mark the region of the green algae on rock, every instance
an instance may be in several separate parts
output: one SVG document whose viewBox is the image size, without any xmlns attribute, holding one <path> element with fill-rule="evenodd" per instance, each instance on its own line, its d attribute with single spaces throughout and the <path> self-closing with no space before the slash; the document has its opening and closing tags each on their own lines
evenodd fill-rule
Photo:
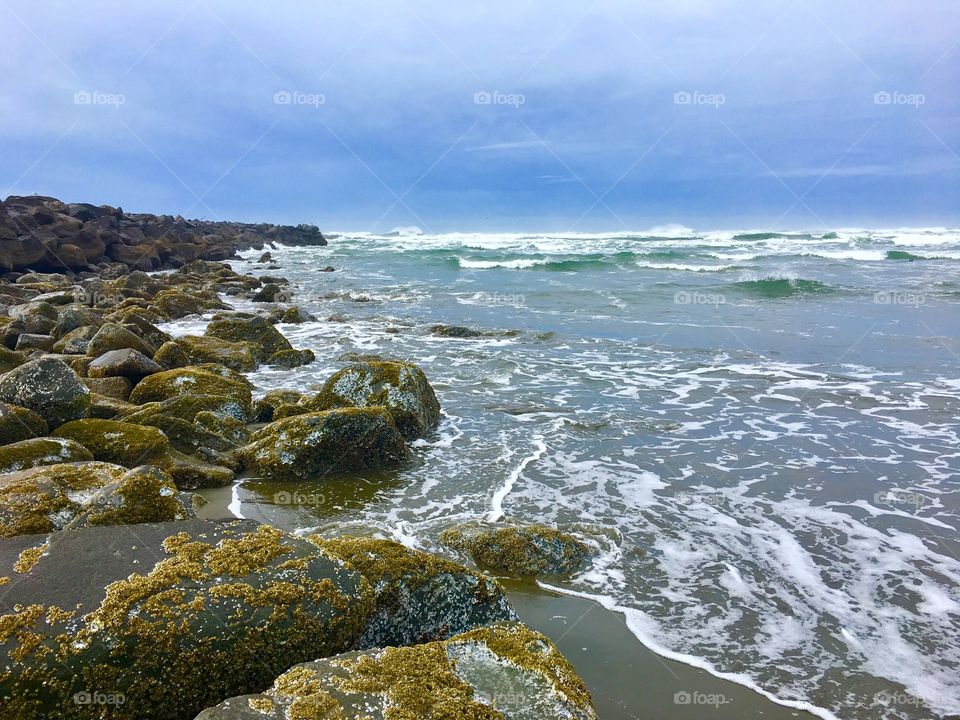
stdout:
<svg viewBox="0 0 960 720">
<path fill-rule="evenodd" d="M 99 328 L 97 332 L 89 341 L 87 348 L 87 355 L 96 358 L 110 351 L 129 349 L 136 350 L 150 358 L 158 349 L 152 346 L 136 334 L 122 325 L 115 323 L 106 323 Z"/>
<path fill-rule="evenodd" d="M 293 349 L 291 344 L 266 318 L 259 316 L 249 318 L 237 317 L 223 317 L 215 319 L 208 325 L 205 331 L 205 335 L 232 342 L 251 342 L 258 348 L 257 357 L 258 361 L 265 362 L 272 354 L 285 350 Z"/>
<path fill-rule="evenodd" d="M 589 547 L 573 535 L 538 524 L 497 526 L 478 524 L 466 524 L 443 531 L 439 537 L 440 542 L 450 547 L 469 553 L 476 564 L 481 567 L 503 571 L 518 575 L 559 574 L 571 574 L 579 569 L 588 553 Z"/>
<path fill-rule="evenodd" d="M 88 449 L 97 461 L 108 462 L 132 468 L 149 462 L 160 457 L 169 450 L 170 444 L 165 434 L 156 428 L 112 420 L 90 419 L 83 419 L 64 424 L 54 432 L 55 436 L 71 439 Z"/>
<path fill-rule="evenodd" d="M 191 364 L 218 363 L 233 370 L 241 372 L 251 372 L 257 369 L 258 365 L 257 355 L 259 350 L 255 344 L 248 341 L 234 342 L 211 336 L 180 336 L 175 341 L 184 351 Z"/>
<path fill-rule="evenodd" d="M 39 414 L 52 429 L 66 422 L 86 416 L 90 405 L 90 392 L 77 375 L 66 363 L 50 355 L 22 364 L 0 377 L 0 401 L 27 408 Z"/>
<path fill-rule="evenodd" d="M 267 358 L 266 364 L 287 369 L 291 369 L 312 363 L 316 358 L 314 353 L 308 349 L 298 350 L 293 349 L 289 350 L 284 350 L 274 353 Z"/>
<path fill-rule="evenodd" d="M 499 584 L 487 577 L 446 559 L 406 547 L 392 540 L 369 538 L 347 538 L 325 539 L 315 535 L 307 538 L 329 553 L 341 559 L 361 573 L 375 590 L 376 606 L 355 646 L 359 649 L 410 644 L 442 639 L 470 629 L 500 621 L 516 620 L 516 616 Z"/>
<path fill-rule="evenodd" d="M 252 442 L 239 451 L 246 467 L 261 477 L 277 480 L 309 480 L 350 470 L 397 468 L 410 459 L 410 453 L 388 412 L 383 407 L 339 409 L 310 413 L 275 421 L 254 434 Z"/>
<path fill-rule="evenodd" d="M 44 435 L 48 432 L 47 423 L 39 414 L 32 410 L 0 401 L 0 446 Z"/>
<path fill-rule="evenodd" d="M 338 407 L 359 407 L 382 406 L 388 410 L 405 438 L 410 439 L 421 437 L 438 423 L 440 416 L 440 406 L 435 394 L 422 370 L 414 364 L 401 361 L 370 361 L 353 365 L 340 370 L 327 380 L 320 392 L 307 403 L 314 409 L 323 410 Z"/>
<path fill-rule="evenodd" d="M 450 720 L 558 720 L 595 720 L 597 716 L 589 692 L 571 665 L 546 637 L 518 623 L 503 623 L 457 635 L 450 639 L 408 647 L 396 647 L 345 654 L 299 665 L 280 676 L 266 693 L 232 698 L 198 715 L 196 720 L 420 720 L 431 718 Z"/>
<path fill-rule="evenodd" d="M 91 460 L 95 459 L 91 452 L 79 443 L 69 439 L 58 437 L 40 437 L 21 441 L 0 447 L 0 473 L 14 472 L 40 466 Z"/>
<path fill-rule="evenodd" d="M 331 558 L 306 541 L 249 521 L 215 522 L 192 520 L 130 527 L 88 528 L 51 535 L 40 557 L 25 574 L 11 572 L 22 551 L 39 545 L 36 536 L 0 541 L 0 573 L 12 577 L 3 589 L 14 610 L 0 619 L 0 716 L 16 720 L 54 716 L 72 720 L 90 718 L 90 707 L 70 701 L 76 693 L 95 690 L 123 695 L 125 702 L 109 707 L 111 720 L 167 720 L 190 717 L 228 697 L 268 686 L 278 675 L 297 663 L 342 652 L 352 645 L 373 605 L 372 593 L 365 579 L 341 561 Z M 77 556 L 94 560 L 83 573 L 72 572 Z M 55 589 L 56 605 L 47 606 L 45 593 Z M 61 579 L 69 573 L 73 582 L 62 587 Z"/>
<path fill-rule="evenodd" d="M 175 369 L 157 373 L 146 378 L 135 387 L 130 398 L 131 402 L 138 404 L 162 401 L 180 396 L 201 394 L 227 396 L 239 402 L 244 409 L 245 417 L 250 416 L 252 400 L 252 384 L 238 373 L 224 375 L 212 369 L 217 366 L 203 365 Z"/>
<path fill-rule="evenodd" d="M 163 367 L 140 351 L 130 348 L 108 351 L 96 357 L 89 365 L 87 371 L 88 378 L 124 377 L 136 382 L 149 375 L 163 371 Z"/>
</svg>

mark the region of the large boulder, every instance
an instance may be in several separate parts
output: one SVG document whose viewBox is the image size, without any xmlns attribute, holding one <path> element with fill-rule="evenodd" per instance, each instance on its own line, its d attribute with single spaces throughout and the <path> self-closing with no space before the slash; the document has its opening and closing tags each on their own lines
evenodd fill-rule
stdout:
<svg viewBox="0 0 960 720">
<path fill-rule="evenodd" d="M 233 342 L 249 342 L 254 344 L 257 349 L 256 357 L 259 362 L 266 362 L 270 356 L 280 351 L 293 349 L 289 341 L 264 317 L 257 316 L 252 318 L 232 317 L 217 318 L 208 325 L 205 332 L 207 336 L 214 337 Z"/>
<path fill-rule="evenodd" d="M 240 372 L 253 372 L 258 366 L 257 355 L 259 351 L 255 344 L 248 342 L 233 342 L 210 336 L 181 336 L 175 341 L 185 352 L 189 362 L 193 364 L 216 363 Z"/>
<path fill-rule="evenodd" d="M 40 437 L 20 441 L 0 447 L 0 473 L 14 472 L 40 466 L 53 465 L 63 463 L 94 460 L 93 456 L 85 447 L 69 439 L 52 437 Z"/>
<path fill-rule="evenodd" d="M 383 407 L 339 409 L 300 415 L 273 422 L 255 433 L 251 443 L 239 451 L 246 467 L 262 477 L 274 480 L 312 480 L 353 470 L 372 470 L 398 467 L 409 460 L 410 453 L 390 415 Z"/>
<path fill-rule="evenodd" d="M 272 687 L 262 694 L 232 698 L 198 715 L 196 720 L 315 720 L 319 719 L 414 720 L 433 718 L 492 720 L 509 718 L 519 720 L 595 720 L 597 716 L 587 687 L 571 665 L 547 637 L 518 623 L 503 623 L 462 633 L 448 640 L 407 647 L 395 647 L 350 653 L 298 665 L 277 678 Z"/>
<path fill-rule="evenodd" d="M 154 374 L 146 378 L 137 385 L 131 394 L 130 401 L 135 404 L 163 401 L 180 396 L 201 394 L 231 397 L 241 404 L 246 416 L 250 416 L 252 401 L 252 384 L 240 374 L 218 366 L 206 365 L 174 369 Z"/>
<path fill-rule="evenodd" d="M 90 404 L 90 392 L 73 370 L 61 360 L 50 357 L 43 357 L 23 364 L 0 377 L 0 401 L 6 402 L 33 410 L 43 417 L 51 429 L 71 420 L 82 418 L 87 414 Z"/>
<path fill-rule="evenodd" d="M 266 364 L 280 368 L 291 369 L 312 363 L 316 358 L 314 353 L 308 349 L 297 350 L 293 349 L 285 350 L 274 353 L 267 359 Z"/>
<path fill-rule="evenodd" d="M 95 358 L 88 367 L 87 372 L 88 376 L 92 378 L 121 377 L 137 382 L 148 375 L 163 371 L 163 367 L 146 355 L 135 349 L 128 348 L 117 350 L 111 350 Z"/>
<path fill-rule="evenodd" d="M 518 575 L 564 575 L 576 572 L 582 565 L 589 552 L 588 546 L 574 535 L 539 524 L 492 526 L 480 524 L 465 524 L 444 531 L 439 537 L 440 543 L 469 554 L 477 566 Z"/>
<path fill-rule="evenodd" d="M 47 424 L 43 417 L 34 411 L 16 405 L 0 402 L 0 446 L 44 435 L 48 432 Z"/>
<path fill-rule="evenodd" d="M 96 460 L 121 465 L 129 468 L 150 463 L 164 455 L 170 448 L 170 444 L 165 434 L 156 428 L 119 421 L 89 418 L 74 421 L 61 425 L 52 433 L 57 437 L 67 438 L 76 442 L 89 450 Z"/>
<path fill-rule="evenodd" d="M 354 647 L 358 649 L 411 644 L 446 638 L 476 627 L 517 618 L 501 586 L 493 580 L 446 559 L 406 547 L 392 540 L 368 538 L 340 538 L 328 540 L 312 535 L 309 540 L 348 563 L 365 577 L 375 590 L 375 607 Z"/>
<path fill-rule="evenodd" d="M 130 330 L 122 325 L 115 323 L 106 323 L 99 328 L 97 332 L 90 340 L 88 345 L 87 354 L 95 358 L 100 356 L 109 351 L 128 349 L 136 350 L 151 358 L 158 348 L 152 346 Z"/>
<path fill-rule="evenodd" d="M 360 407 L 381 406 L 387 409 L 403 436 L 408 439 L 421 437 L 438 423 L 440 415 L 440 405 L 432 388 L 422 370 L 414 364 L 400 361 L 370 361 L 352 365 L 342 369 L 329 378 L 321 390 L 307 405 L 316 410 L 325 410 L 337 407 Z"/>
<path fill-rule="evenodd" d="M 228 697 L 267 687 L 280 673 L 298 663 L 343 652 L 355 642 L 373 605 L 372 591 L 360 574 L 306 541 L 249 521 L 216 522 L 188 520 L 182 522 L 87 528 L 44 536 L 27 536 L 0 541 L 0 574 L 11 578 L 4 587 L 6 614 L 0 620 L 0 689 L 4 717 L 87 720 L 104 709 L 111 720 L 167 720 L 190 717 Z M 124 702 L 92 706 L 72 701 L 76 695 L 96 693 L 122 697 Z"/>
</svg>

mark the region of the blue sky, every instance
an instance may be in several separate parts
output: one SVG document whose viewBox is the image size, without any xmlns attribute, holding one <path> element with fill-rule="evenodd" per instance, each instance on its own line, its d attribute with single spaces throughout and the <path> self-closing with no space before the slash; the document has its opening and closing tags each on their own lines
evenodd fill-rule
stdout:
<svg viewBox="0 0 960 720">
<path fill-rule="evenodd" d="M 513 0 L 472 4 L 412 0 L 302 3 L 201 0 L 125 3 L 0 0 L 0 155 L 0 192 L 120 205 L 125 209 L 219 219 L 316 223 L 326 230 L 381 230 L 414 225 L 427 230 L 619 231 L 676 223 L 698 228 L 816 228 L 845 226 L 960 225 L 960 4 L 929 0 L 871 2 L 682 0 L 666 3 Z"/>
</svg>

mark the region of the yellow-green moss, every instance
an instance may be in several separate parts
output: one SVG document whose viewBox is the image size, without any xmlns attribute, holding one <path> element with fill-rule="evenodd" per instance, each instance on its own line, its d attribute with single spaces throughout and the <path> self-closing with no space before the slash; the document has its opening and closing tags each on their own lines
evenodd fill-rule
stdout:
<svg viewBox="0 0 960 720">
<path fill-rule="evenodd" d="M 23 574 L 31 571 L 50 546 L 45 542 L 40 545 L 25 549 L 20 553 L 17 560 L 13 566 L 14 572 Z"/>
</svg>

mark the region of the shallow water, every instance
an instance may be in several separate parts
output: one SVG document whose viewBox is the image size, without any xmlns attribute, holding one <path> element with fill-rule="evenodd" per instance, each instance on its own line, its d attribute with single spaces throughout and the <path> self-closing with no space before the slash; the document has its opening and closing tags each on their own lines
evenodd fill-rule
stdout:
<svg viewBox="0 0 960 720">
<path fill-rule="evenodd" d="M 456 520 L 503 516 L 576 527 L 593 539 L 597 559 L 578 576 L 548 583 L 560 591 L 588 596 L 625 615 L 624 629 L 653 649 L 824 717 L 932 718 L 960 713 L 960 562 L 958 558 L 958 487 L 960 483 L 960 232 L 943 230 L 839 231 L 832 235 L 696 233 L 677 228 L 657 235 L 490 235 L 398 236 L 340 235 L 328 247 L 273 250 L 280 271 L 245 261 L 234 269 L 287 276 L 299 290 L 295 299 L 322 322 L 279 326 L 296 346 L 312 348 L 319 361 L 294 371 L 261 370 L 251 376 L 260 390 L 320 384 L 352 352 L 409 358 L 425 368 L 446 412 L 435 437 L 416 443 L 417 464 L 397 474 L 285 486 L 246 480 L 234 488 L 233 511 L 295 530 L 371 529 L 430 550 L 439 532 Z M 432 336 L 428 325 L 447 322 L 492 331 L 490 336 L 460 341 Z M 196 330 L 202 324 L 190 319 L 170 325 L 177 332 Z M 337 273 L 316 272 L 330 263 Z"/>
</svg>

